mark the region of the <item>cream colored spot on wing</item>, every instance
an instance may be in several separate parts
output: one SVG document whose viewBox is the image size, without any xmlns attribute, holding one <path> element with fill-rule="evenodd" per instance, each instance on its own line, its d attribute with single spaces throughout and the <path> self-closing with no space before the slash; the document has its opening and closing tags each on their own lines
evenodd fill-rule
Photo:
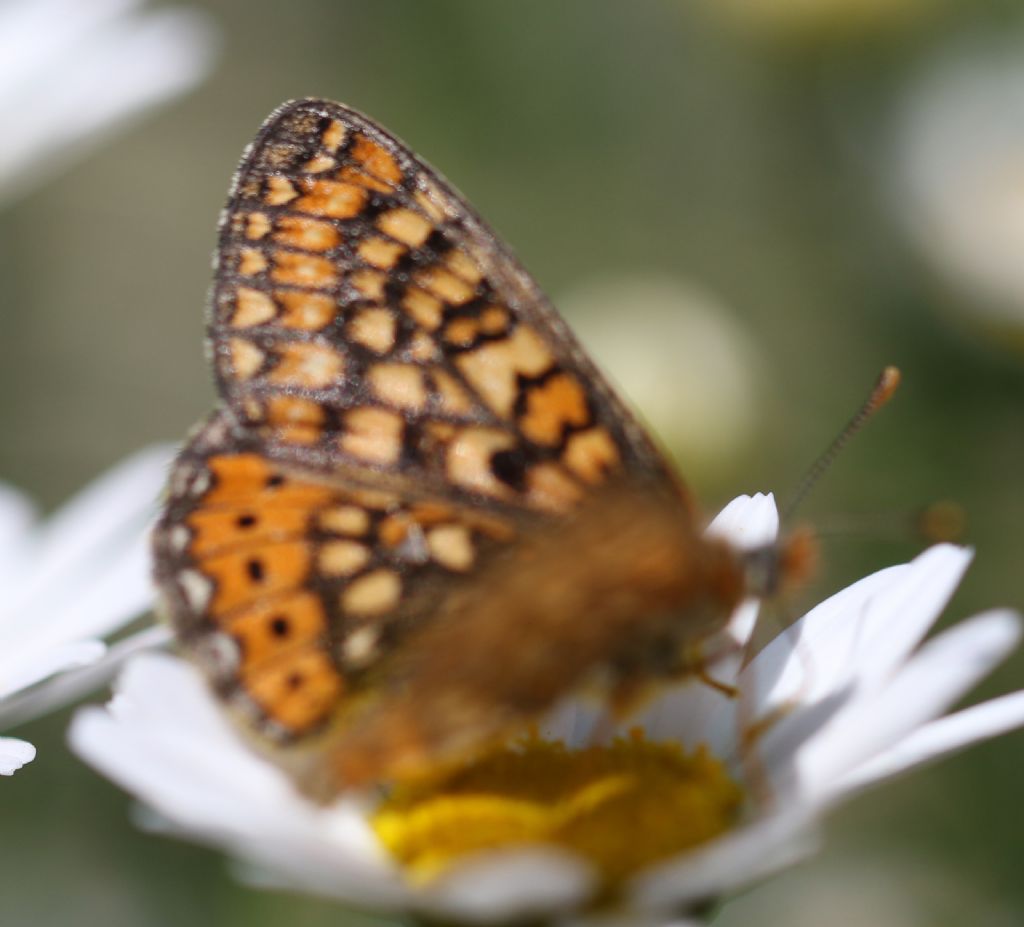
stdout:
<svg viewBox="0 0 1024 927">
<path fill-rule="evenodd" d="M 261 291 L 247 287 L 239 287 L 236 293 L 236 307 L 230 323 L 233 328 L 244 328 L 262 324 L 271 320 L 275 317 L 277 310 L 275 303 L 267 294 Z"/>
<path fill-rule="evenodd" d="M 440 326 L 443 315 L 443 304 L 438 298 L 417 287 L 409 287 L 402 299 L 401 306 L 418 324 L 428 331 L 434 331 Z"/>
<path fill-rule="evenodd" d="M 618 465 L 620 458 L 618 448 L 608 431 L 602 427 L 595 427 L 570 436 L 562 458 L 565 464 L 575 473 L 589 483 L 600 483 L 607 472 Z"/>
<path fill-rule="evenodd" d="M 387 403 L 410 410 L 421 410 L 425 404 L 427 395 L 423 371 L 414 365 L 391 363 L 381 363 L 371 367 L 368 373 L 368 381 L 378 397 Z"/>
<path fill-rule="evenodd" d="M 368 193 L 365 188 L 351 184 L 321 179 L 309 179 L 302 180 L 300 185 L 304 195 L 296 201 L 294 208 L 311 215 L 343 219 L 355 217 L 363 210 L 368 198 Z"/>
<path fill-rule="evenodd" d="M 404 423 L 400 415 L 385 409 L 370 407 L 361 407 L 347 411 L 344 417 L 345 433 L 340 440 L 340 447 L 343 452 L 372 463 L 391 464 L 397 462 L 401 452 Z"/>
<path fill-rule="evenodd" d="M 378 302 L 384 298 L 384 288 L 387 281 L 387 275 L 378 271 L 365 269 L 361 269 L 354 272 L 348 277 L 348 281 L 361 297 Z"/>
<path fill-rule="evenodd" d="M 389 612 L 399 603 L 401 596 L 401 582 L 399 576 L 391 570 L 377 569 L 353 580 L 342 593 L 341 604 L 343 610 L 347 615 L 371 617 Z"/>
<path fill-rule="evenodd" d="M 361 507 L 348 505 L 339 505 L 323 511 L 319 516 L 319 524 L 324 531 L 346 535 L 357 536 L 363 536 L 370 528 L 370 518 L 368 512 Z"/>
<path fill-rule="evenodd" d="M 294 396 L 271 396 L 267 404 L 267 422 L 274 427 L 274 434 L 278 439 L 286 442 L 307 445 L 312 444 L 320 439 L 325 415 L 323 408 L 313 400 Z"/>
<path fill-rule="evenodd" d="M 332 223 L 300 216 L 281 216 L 278 220 L 272 237 L 277 242 L 284 245 L 314 252 L 325 252 L 340 244 L 341 236 L 337 228 Z"/>
<path fill-rule="evenodd" d="M 325 294 L 290 291 L 277 291 L 274 296 L 284 309 L 280 322 L 284 328 L 311 331 L 317 331 L 327 326 L 335 317 L 337 310 L 334 298 Z"/>
<path fill-rule="evenodd" d="M 342 646 L 342 658 L 349 665 L 355 667 L 363 666 L 375 656 L 378 650 L 379 640 L 379 632 L 377 628 L 370 626 L 363 626 L 355 630 L 346 637 Z"/>
<path fill-rule="evenodd" d="M 404 207 L 399 207 L 382 214 L 377 220 L 377 228 L 385 234 L 411 247 L 418 247 L 424 243 L 431 233 L 433 225 L 429 220 L 419 213 Z"/>
<path fill-rule="evenodd" d="M 261 251 L 250 248 L 242 248 L 239 255 L 238 268 L 239 275 L 248 276 L 254 276 L 266 270 L 268 263 L 266 257 Z"/>
<path fill-rule="evenodd" d="M 248 380 L 256 374 L 263 364 L 266 355 L 263 351 L 251 342 L 240 338 L 232 338 L 229 342 L 229 346 L 232 372 L 238 380 Z"/>
<path fill-rule="evenodd" d="M 245 234 L 248 239 L 253 240 L 259 240 L 270 230 L 271 226 L 270 220 L 266 214 L 261 212 L 251 212 L 247 218 Z"/>
<path fill-rule="evenodd" d="M 414 279 L 417 284 L 451 305 L 458 306 L 468 302 L 475 294 L 475 287 L 449 271 L 438 267 L 429 267 L 420 271 L 415 275 Z"/>
<path fill-rule="evenodd" d="M 527 377 L 537 376 L 546 371 L 554 362 L 553 356 L 545 343 L 533 328 L 520 324 L 507 339 L 491 342 L 458 356 L 456 364 L 469 383 L 482 397 L 494 411 L 503 416 L 511 414 L 517 395 L 517 378 L 520 374 Z"/>
<path fill-rule="evenodd" d="M 267 178 L 267 191 L 263 200 L 269 205 L 285 205 L 297 197 L 298 193 L 292 183 L 284 177 L 275 175 Z"/>
<path fill-rule="evenodd" d="M 403 245 L 378 236 L 374 236 L 362 242 L 357 249 L 359 257 L 368 264 L 383 269 L 390 269 L 394 265 L 407 248 Z"/>
<path fill-rule="evenodd" d="M 211 599 L 214 587 L 213 581 L 196 570 L 182 570 L 177 577 L 178 584 L 182 594 L 189 606 L 194 612 L 200 613 L 205 610 Z"/>
<path fill-rule="evenodd" d="M 473 410 L 473 402 L 469 394 L 453 376 L 441 368 L 435 368 L 431 373 L 440 397 L 443 412 L 453 415 L 465 415 Z"/>
<path fill-rule="evenodd" d="M 469 529 L 465 525 L 450 524 L 439 526 L 428 531 L 426 539 L 431 558 L 446 568 L 456 571 L 463 571 L 471 568 L 474 558 L 474 549 Z"/>
<path fill-rule="evenodd" d="M 328 576 L 348 576 L 353 574 L 364 567 L 370 561 L 370 550 L 363 544 L 348 540 L 332 540 L 324 543 L 320 549 L 318 556 L 318 565 L 320 572 Z"/>
<path fill-rule="evenodd" d="M 445 256 L 444 262 L 450 271 L 469 284 L 475 286 L 483 278 L 483 271 L 465 252 L 459 249 L 454 249 Z"/>
<path fill-rule="evenodd" d="M 379 307 L 361 309 L 348 323 L 347 334 L 350 339 L 380 354 L 386 353 L 394 346 L 396 335 L 396 320 L 389 310 Z"/>
<path fill-rule="evenodd" d="M 343 123 L 337 120 L 332 119 L 328 125 L 324 130 L 321 137 L 321 143 L 324 149 L 329 152 L 336 152 L 344 141 L 346 136 L 346 129 Z"/>
<path fill-rule="evenodd" d="M 429 335 L 422 331 L 416 331 L 410 340 L 409 347 L 409 357 L 415 362 L 419 364 L 424 364 L 438 359 L 438 352 L 437 347 L 434 341 Z"/>
<path fill-rule="evenodd" d="M 537 508 L 558 513 L 567 511 L 577 504 L 582 497 L 582 489 L 561 467 L 553 463 L 544 463 L 531 467 L 526 476 L 526 493 L 528 504 Z"/>
<path fill-rule="evenodd" d="M 322 153 L 318 153 L 304 164 L 301 169 L 306 172 L 313 173 L 318 173 L 338 167 L 336 159 L 328 155 Z"/>
<path fill-rule="evenodd" d="M 273 269 L 270 276 L 276 283 L 320 289 L 330 289 L 338 283 L 337 270 L 331 261 L 322 257 L 300 252 L 276 251 L 273 257 Z"/>
<path fill-rule="evenodd" d="M 514 440 L 509 433 L 495 429 L 481 428 L 464 428 L 448 444 L 446 456 L 447 477 L 451 482 L 464 488 L 501 498 L 509 497 L 511 489 L 495 477 L 491 465 L 491 458 L 497 452 L 514 447 Z"/>
<path fill-rule="evenodd" d="M 314 389 L 326 387 L 335 383 L 340 379 L 344 371 L 344 361 L 342 355 L 334 348 L 326 345 L 304 342 L 296 342 L 282 345 L 278 350 L 280 358 L 269 377 L 270 382 Z"/>
</svg>

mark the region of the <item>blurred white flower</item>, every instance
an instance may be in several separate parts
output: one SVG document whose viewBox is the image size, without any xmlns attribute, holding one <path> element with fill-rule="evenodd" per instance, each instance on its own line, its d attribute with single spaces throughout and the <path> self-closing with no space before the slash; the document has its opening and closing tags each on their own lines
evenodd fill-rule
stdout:
<svg viewBox="0 0 1024 927">
<path fill-rule="evenodd" d="M 732 657 L 714 668 L 715 678 L 740 688 L 733 700 L 705 684 L 692 683 L 669 692 L 630 722 L 630 732 L 600 746 L 599 710 L 581 703 L 562 706 L 545 723 L 539 736 L 469 766 L 418 795 L 415 786 L 382 799 L 348 794 L 325 808 L 301 797 L 281 770 L 255 754 L 235 731 L 192 666 L 169 655 L 142 655 L 128 664 L 108 707 L 80 710 L 70 730 L 71 745 L 83 758 L 150 805 L 152 827 L 226 848 L 258 882 L 313 892 L 364 907 L 417 911 L 450 920 L 490 922 L 535 916 L 571 924 L 588 919 L 595 897 L 613 905 L 608 917 L 632 924 L 664 923 L 699 914 L 705 904 L 800 858 L 812 848 L 816 823 L 824 811 L 854 791 L 1024 722 L 1024 692 L 943 717 L 943 713 L 1015 646 L 1019 635 L 1017 616 L 1003 611 L 980 615 L 920 644 L 967 568 L 969 552 L 944 544 L 907 563 L 869 576 L 819 605 L 743 667 Z M 771 497 L 735 499 L 711 527 L 746 548 L 774 538 L 778 521 Z M 741 606 L 730 628 L 743 641 L 753 628 L 755 604 Z M 576 789 L 554 798 L 554 780 L 537 772 L 558 773 Z M 753 749 L 745 734 L 760 729 Z M 554 833 L 552 840 L 521 836 Z"/>
<path fill-rule="evenodd" d="M 758 354 L 753 342 L 733 315 L 713 295 L 689 283 L 671 277 L 624 275 L 586 281 L 562 296 L 557 303 L 593 357 L 636 407 L 691 474 L 702 469 L 715 470 L 737 459 L 744 446 L 753 440 L 758 404 Z"/>
<path fill-rule="evenodd" d="M 0 150 L 0 201 L 21 196 L 48 175 L 92 147 L 116 127 L 145 110 L 188 90 L 207 74 L 213 58 L 215 32 L 207 17 L 195 10 L 179 8 L 141 9 L 144 0 L 0 0 L 0 123 L 5 137 Z"/>
<path fill-rule="evenodd" d="M 169 447 L 154 447 L 133 455 L 89 486 L 42 523 L 28 499 L 13 488 L 0 484 L 0 729 L 7 729 L 74 698 L 109 678 L 113 665 L 140 646 L 159 642 L 164 631 L 144 631 L 108 648 L 102 640 L 150 608 L 153 601 L 147 533 L 173 452 Z M 22 741 L 0 737 L 0 774 L 8 775 L 35 757 L 34 747 Z"/>
<path fill-rule="evenodd" d="M 704 5 L 711 13 L 744 30 L 774 38 L 807 40 L 836 37 L 873 35 L 887 31 L 900 30 L 923 20 L 941 7 L 941 0 L 705 0 Z"/>
<path fill-rule="evenodd" d="M 893 172 L 886 192 L 897 219 L 903 223 L 913 242 L 938 273 L 968 301 L 970 310 L 986 313 L 989 319 L 1024 326 L 1024 149 L 1024 44 L 1019 41 L 950 51 L 931 63 L 909 87 L 895 113 Z"/>
</svg>

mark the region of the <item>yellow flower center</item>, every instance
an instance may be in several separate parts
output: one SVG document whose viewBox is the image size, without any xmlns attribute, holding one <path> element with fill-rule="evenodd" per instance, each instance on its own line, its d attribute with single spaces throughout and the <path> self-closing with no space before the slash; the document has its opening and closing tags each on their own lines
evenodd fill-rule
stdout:
<svg viewBox="0 0 1024 927">
<path fill-rule="evenodd" d="M 703 746 L 688 755 L 679 744 L 648 742 L 639 732 L 608 745 L 576 750 L 531 736 L 516 744 L 502 747 L 440 778 L 398 787 L 377 809 L 371 823 L 386 848 L 418 879 L 429 880 L 466 855 L 492 849 L 541 844 L 564 848 L 589 860 L 611 886 L 645 867 L 714 838 L 735 823 L 744 795 L 722 766 Z"/>
</svg>

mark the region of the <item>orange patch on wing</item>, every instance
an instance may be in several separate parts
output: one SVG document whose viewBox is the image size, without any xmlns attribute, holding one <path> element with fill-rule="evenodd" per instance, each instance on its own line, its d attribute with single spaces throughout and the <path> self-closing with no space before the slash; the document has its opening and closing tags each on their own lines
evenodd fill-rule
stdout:
<svg viewBox="0 0 1024 927">
<path fill-rule="evenodd" d="M 265 255 L 259 250 L 252 248 L 243 248 L 239 253 L 237 269 L 239 274 L 246 276 L 254 276 L 259 274 L 267 269 L 268 263 Z"/>
<path fill-rule="evenodd" d="M 560 373 L 526 392 L 526 410 L 519 420 L 520 429 L 527 438 L 537 444 L 551 446 L 559 444 L 566 427 L 584 425 L 590 420 L 586 395 L 578 380 L 570 374 Z"/>
<path fill-rule="evenodd" d="M 271 501 L 254 498 L 251 505 L 242 504 L 229 507 L 204 507 L 191 512 L 185 521 L 192 534 L 188 548 L 191 556 L 202 557 L 230 548 L 260 546 L 268 542 L 291 539 L 303 535 L 306 530 L 310 514 L 307 506 L 295 506 L 289 499 L 275 498 Z"/>
<path fill-rule="evenodd" d="M 215 590 L 210 610 L 214 616 L 222 616 L 234 609 L 273 594 L 296 588 L 303 584 L 308 576 L 310 563 L 310 547 L 304 540 L 269 543 L 253 549 L 229 551 L 201 559 L 198 564 L 201 572 L 215 582 Z"/>
<path fill-rule="evenodd" d="M 393 156 L 377 143 L 361 133 L 356 135 L 349 155 L 367 172 L 393 185 L 399 183 L 402 178 L 402 172 Z"/>
<path fill-rule="evenodd" d="M 294 734 L 300 734 L 325 722 L 344 690 L 344 683 L 327 654 L 311 645 L 285 653 L 280 658 L 242 675 L 241 682 L 246 692 L 270 719 Z"/>
<path fill-rule="evenodd" d="M 233 328 L 245 328 L 265 323 L 273 319 L 277 313 L 277 308 L 271 297 L 262 291 L 247 287 L 238 287 L 235 298 L 235 309 L 230 323 Z"/>
<path fill-rule="evenodd" d="M 299 216 L 282 216 L 278 219 L 272 238 L 281 244 L 310 251 L 321 252 L 327 251 L 337 246 L 342 239 L 339 230 L 331 223 Z"/>
<path fill-rule="evenodd" d="M 285 651 L 325 639 L 329 631 L 326 616 L 319 600 L 314 594 L 305 591 L 263 599 L 232 615 L 222 623 L 223 628 L 241 644 L 243 673 L 255 669 L 267 661 L 279 657 Z"/>
<path fill-rule="evenodd" d="M 325 294 L 289 291 L 275 291 L 275 297 L 284 311 L 279 323 L 285 328 L 315 331 L 326 327 L 334 318 L 337 312 L 337 307 L 334 298 Z"/>
<path fill-rule="evenodd" d="M 279 349 L 277 362 L 268 379 L 272 382 L 284 385 L 291 385 L 314 389 L 325 388 L 337 382 L 344 373 L 345 365 L 343 358 L 339 351 L 328 345 L 309 342 L 295 342 L 282 345 Z"/>
<path fill-rule="evenodd" d="M 365 188 L 350 184 L 323 179 L 304 179 L 300 184 L 304 194 L 293 204 L 296 210 L 315 216 L 343 219 L 358 216 L 367 203 L 368 193 Z"/>
<path fill-rule="evenodd" d="M 338 273 L 334 263 L 323 257 L 301 252 L 276 251 L 273 256 L 273 268 L 270 276 L 276 283 L 314 288 L 324 290 L 332 288 L 338 281 Z"/>
</svg>

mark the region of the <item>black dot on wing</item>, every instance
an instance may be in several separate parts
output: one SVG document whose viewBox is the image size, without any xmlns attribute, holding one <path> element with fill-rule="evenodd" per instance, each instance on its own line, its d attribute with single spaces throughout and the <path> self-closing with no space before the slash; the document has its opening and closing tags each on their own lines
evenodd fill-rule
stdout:
<svg viewBox="0 0 1024 927">
<path fill-rule="evenodd" d="M 253 558 L 247 561 L 246 566 L 247 575 L 255 582 L 259 582 L 263 580 L 265 575 L 264 567 L 262 561 L 256 558 Z"/>
<path fill-rule="evenodd" d="M 491 468 L 495 477 L 515 490 L 523 490 L 525 483 L 525 478 L 527 465 L 526 460 L 522 452 L 516 449 L 506 449 L 495 452 L 490 459 Z"/>
<path fill-rule="evenodd" d="M 298 690 L 304 684 L 304 677 L 302 673 L 297 672 L 293 672 L 286 677 L 285 684 L 288 689 L 292 691 Z"/>
<path fill-rule="evenodd" d="M 289 633 L 290 629 L 289 621 L 286 617 L 278 615 L 273 617 L 269 624 L 271 632 L 275 637 L 282 638 L 286 637 Z"/>
<path fill-rule="evenodd" d="M 240 528 L 249 528 L 254 526 L 257 522 L 257 516 L 251 513 L 247 513 L 238 516 L 236 520 L 236 525 Z"/>
<path fill-rule="evenodd" d="M 269 488 L 275 488 L 284 484 L 285 478 L 282 474 L 276 473 L 267 478 L 266 485 Z"/>
</svg>

